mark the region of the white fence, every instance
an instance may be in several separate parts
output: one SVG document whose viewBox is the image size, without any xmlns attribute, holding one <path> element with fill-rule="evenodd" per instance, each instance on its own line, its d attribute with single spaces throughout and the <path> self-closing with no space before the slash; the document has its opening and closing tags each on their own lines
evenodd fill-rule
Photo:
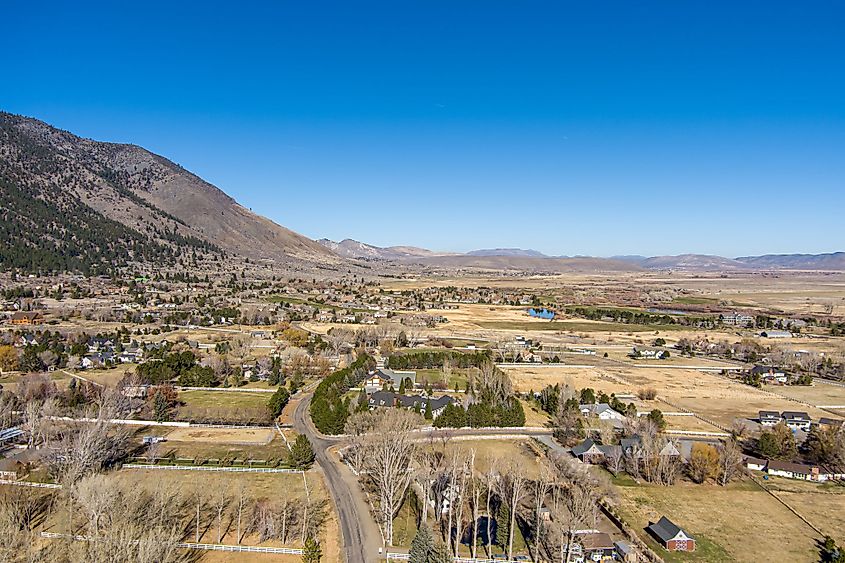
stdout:
<svg viewBox="0 0 845 563">
<path fill-rule="evenodd" d="M 500 561 L 498 560 L 479 558 L 456 557 L 452 560 L 459 563 L 500 563 Z M 389 553 L 385 556 L 387 560 L 409 560 L 410 557 L 408 553 Z"/>
<path fill-rule="evenodd" d="M 14 480 L 0 479 L 0 485 L 6 485 L 21 486 L 38 488 L 61 489 L 63 485 L 51 483 L 41 483 L 35 482 Z"/>
<path fill-rule="evenodd" d="M 188 465 L 165 465 L 143 464 L 125 464 L 121 467 L 128 469 L 176 470 L 195 471 L 227 472 L 244 473 L 294 473 L 298 474 L 303 473 L 301 470 L 286 468 L 263 468 L 241 467 L 216 467 Z"/>
<path fill-rule="evenodd" d="M 202 387 L 180 386 L 174 386 L 175 389 L 181 391 L 201 391 L 224 392 L 251 393 L 275 393 L 277 389 L 250 388 L 228 387 Z"/>
<path fill-rule="evenodd" d="M 299 548 L 274 547 L 264 546 L 251 546 L 224 544 L 211 544 L 187 542 L 179 542 L 175 544 L 177 548 L 187 549 L 213 551 L 234 552 L 268 553 L 277 554 L 282 554 L 303 555 L 303 549 Z M 49 532 L 41 532 L 41 537 L 52 539 L 72 539 L 78 541 L 97 541 L 97 538 L 89 536 L 64 534 Z"/>
</svg>

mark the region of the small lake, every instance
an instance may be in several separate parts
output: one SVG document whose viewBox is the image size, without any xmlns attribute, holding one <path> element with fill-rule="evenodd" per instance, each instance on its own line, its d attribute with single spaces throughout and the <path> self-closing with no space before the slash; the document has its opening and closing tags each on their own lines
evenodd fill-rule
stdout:
<svg viewBox="0 0 845 563">
<path fill-rule="evenodd" d="M 555 313 L 552 311 L 545 308 L 539 309 L 532 308 L 528 310 L 528 314 L 533 317 L 542 319 L 551 320 L 555 318 Z"/>
<path fill-rule="evenodd" d="M 646 312 L 655 313 L 669 315 L 688 315 L 688 312 L 676 310 L 669 309 L 649 308 Z"/>
</svg>

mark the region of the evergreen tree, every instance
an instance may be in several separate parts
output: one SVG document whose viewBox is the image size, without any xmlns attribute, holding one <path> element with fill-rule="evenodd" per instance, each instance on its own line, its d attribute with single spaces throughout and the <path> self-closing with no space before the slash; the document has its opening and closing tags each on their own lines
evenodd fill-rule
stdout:
<svg viewBox="0 0 845 563">
<path fill-rule="evenodd" d="M 290 392 L 284 387 L 281 385 L 271 397 L 268 404 L 268 408 L 273 418 L 279 417 L 290 398 Z"/>
<path fill-rule="evenodd" d="M 424 416 L 425 420 L 433 420 L 433 414 L 432 412 L 431 401 L 427 399 L 426 404 Z"/>
<path fill-rule="evenodd" d="M 319 542 L 311 536 L 309 536 L 304 543 L 302 559 L 303 563 L 319 563 L 322 557 L 322 551 Z"/>
<path fill-rule="evenodd" d="M 305 470 L 313 464 L 315 458 L 315 454 L 308 437 L 300 433 L 294 442 L 289 455 L 290 465 L 298 469 Z"/>
<path fill-rule="evenodd" d="M 508 545 L 510 516 L 510 509 L 506 502 L 500 502 L 495 516 L 496 528 L 495 536 L 496 544 L 503 548 Z"/>
<path fill-rule="evenodd" d="M 164 422 L 170 420 L 169 406 L 166 398 L 162 392 L 157 391 L 154 397 L 154 417 L 157 422 Z"/>
<path fill-rule="evenodd" d="M 435 547 L 435 540 L 431 531 L 424 523 L 417 531 L 412 541 L 409 553 L 409 561 L 412 563 L 428 563 Z"/>
</svg>

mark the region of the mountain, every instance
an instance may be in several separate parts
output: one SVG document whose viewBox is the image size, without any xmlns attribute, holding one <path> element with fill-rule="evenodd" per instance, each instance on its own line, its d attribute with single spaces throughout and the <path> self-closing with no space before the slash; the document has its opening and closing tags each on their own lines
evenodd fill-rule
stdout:
<svg viewBox="0 0 845 563">
<path fill-rule="evenodd" d="M 523 256 L 472 256 L 465 254 L 459 255 L 420 257 L 413 261 L 430 267 L 450 269 L 494 270 L 499 271 L 508 270 L 541 274 L 542 273 L 593 272 L 606 272 L 633 271 L 642 270 L 639 266 L 621 261 L 604 258 L 583 257 L 563 258 Z"/>
<path fill-rule="evenodd" d="M 845 270 L 845 252 L 830 253 L 814 255 L 810 254 L 789 254 L 754 256 L 736 258 L 737 261 L 751 268 L 762 269 L 784 269 L 807 270 Z"/>
<path fill-rule="evenodd" d="M 0 265 L 31 270 L 76 270 L 91 274 L 134 261 L 152 261 L 166 266 L 195 252 L 201 257 L 236 255 L 258 260 L 320 266 L 341 264 L 341 259 L 323 246 L 246 209 L 221 190 L 165 158 L 134 145 L 92 141 L 55 128 L 36 119 L 0 112 L 0 261 Z"/>
<path fill-rule="evenodd" d="M 629 260 L 630 263 L 635 263 L 647 269 L 656 270 L 708 271 L 732 271 L 749 269 L 746 265 L 733 259 L 712 255 L 688 254 L 673 256 L 658 256 L 645 258 L 637 261 L 633 260 Z"/>
<path fill-rule="evenodd" d="M 339 242 L 332 241 L 328 239 L 321 239 L 316 241 L 341 257 L 355 259 L 376 260 L 397 261 L 419 257 L 434 256 L 439 254 L 429 250 L 410 246 L 377 247 L 351 239 L 345 239 Z"/>
<path fill-rule="evenodd" d="M 497 249 L 483 249 L 471 251 L 466 253 L 467 256 L 488 257 L 498 256 L 509 257 L 522 257 L 545 258 L 548 256 L 538 251 L 529 249 L 507 248 L 499 248 Z"/>
</svg>

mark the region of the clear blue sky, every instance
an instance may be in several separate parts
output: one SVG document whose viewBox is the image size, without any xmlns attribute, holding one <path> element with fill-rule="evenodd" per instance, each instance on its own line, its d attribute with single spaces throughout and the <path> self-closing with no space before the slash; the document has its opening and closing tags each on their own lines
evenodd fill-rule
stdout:
<svg viewBox="0 0 845 563">
<path fill-rule="evenodd" d="M 7 0 L 2 8 L 0 109 L 36 117 L 86 137 L 139 144 L 179 163 L 220 187 L 248 207 L 311 237 L 352 238 L 379 245 L 412 244 L 446 251 L 502 246 L 534 248 L 550 254 L 669 254 L 696 252 L 728 255 L 845 250 L 845 6 L 840 2 L 691 2 L 452 0 L 324 2 L 42 2 Z"/>
</svg>

